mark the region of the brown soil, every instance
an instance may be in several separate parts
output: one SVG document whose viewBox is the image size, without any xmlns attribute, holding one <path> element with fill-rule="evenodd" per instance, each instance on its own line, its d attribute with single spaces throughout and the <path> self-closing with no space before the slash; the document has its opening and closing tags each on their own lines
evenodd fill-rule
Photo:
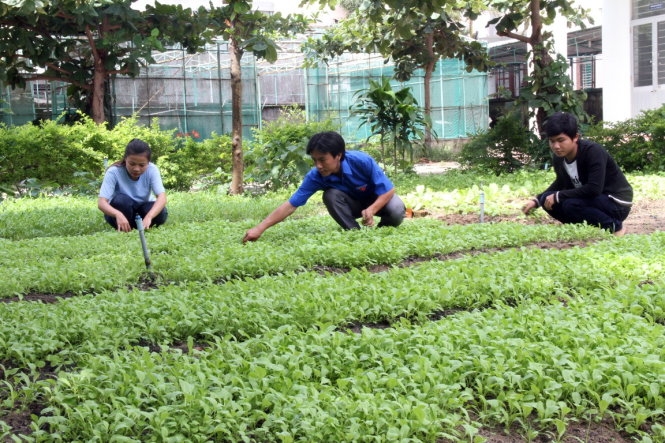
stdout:
<svg viewBox="0 0 665 443">
<path fill-rule="evenodd" d="M 659 199 L 655 200 L 643 200 L 635 202 L 630 214 L 624 223 L 628 234 L 649 234 L 658 231 L 665 231 L 665 199 Z M 484 216 L 484 222 L 504 222 L 509 221 L 528 224 L 547 223 L 557 224 L 558 222 L 548 217 L 525 217 L 520 214 L 512 216 Z M 433 216 L 441 220 L 447 224 L 467 224 L 479 222 L 479 214 L 441 214 L 415 213 L 414 216 Z"/>
<path fill-rule="evenodd" d="M 529 440 L 515 432 L 506 433 L 502 431 L 493 431 L 482 428 L 479 434 L 485 438 L 485 443 L 525 443 L 529 441 L 536 443 L 548 443 L 552 441 L 559 441 L 563 443 L 628 443 L 634 441 L 627 436 L 624 436 L 613 428 L 610 421 L 598 423 L 569 423 L 565 433 L 560 440 L 556 440 L 554 435 L 549 436 L 543 435 L 535 439 Z"/>
</svg>

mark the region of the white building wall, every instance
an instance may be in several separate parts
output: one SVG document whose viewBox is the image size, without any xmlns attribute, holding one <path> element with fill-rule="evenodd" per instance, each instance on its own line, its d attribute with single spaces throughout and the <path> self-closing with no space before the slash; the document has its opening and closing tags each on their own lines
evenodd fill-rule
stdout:
<svg viewBox="0 0 665 443">
<path fill-rule="evenodd" d="M 598 84 L 603 90 L 603 120 L 610 122 L 622 121 L 633 117 L 639 112 L 637 103 L 633 97 L 632 54 L 631 9 L 631 0 L 604 0 L 602 11 L 602 27 L 603 53 L 598 64 L 597 78 Z"/>
</svg>

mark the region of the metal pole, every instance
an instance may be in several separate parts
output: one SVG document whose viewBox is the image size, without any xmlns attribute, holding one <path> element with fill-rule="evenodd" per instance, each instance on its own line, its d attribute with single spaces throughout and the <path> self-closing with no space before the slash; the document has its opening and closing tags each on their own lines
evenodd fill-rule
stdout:
<svg viewBox="0 0 665 443">
<path fill-rule="evenodd" d="M 484 221 L 484 214 L 485 196 L 484 191 L 481 190 L 480 193 L 480 223 L 483 223 Z"/>
<path fill-rule="evenodd" d="M 151 262 L 149 252 L 146 241 L 145 236 L 145 230 L 143 225 L 141 216 L 137 215 L 135 218 L 137 229 L 139 233 L 141 243 L 146 267 L 149 272 L 151 269 Z"/>
<path fill-rule="evenodd" d="M 186 135 L 189 131 L 188 127 L 187 104 L 187 66 L 186 53 L 184 47 L 182 51 L 183 57 L 183 62 L 182 64 L 183 70 L 183 118 L 184 122 L 183 131 Z"/>
</svg>

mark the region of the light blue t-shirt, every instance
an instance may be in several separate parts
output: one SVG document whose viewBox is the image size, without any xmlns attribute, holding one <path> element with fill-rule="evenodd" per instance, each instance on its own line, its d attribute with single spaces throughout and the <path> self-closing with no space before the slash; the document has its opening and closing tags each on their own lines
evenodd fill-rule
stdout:
<svg viewBox="0 0 665 443">
<path fill-rule="evenodd" d="M 344 158 L 341 162 L 341 174 L 323 177 L 315 167 L 307 173 L 299 187 L 289 200 L 290 204 L 296 207 L 303 206 L 315 192 L 332 188 L 345 192 L 355 199 L 361 200 L 381 195 L 393 189 L 394 185 L 374 159 L 364 151 L 346 151 Z"/>
<path fill-rule="evenodd" d="M 105 198 L 111 202 L 114 196 L 120 193 L 128 196 L 137 203 L 142 203 L 155 200 L 155 196 L 165 192 L 160 173 L 156 165 L 150 162 L 145 172 L 139 176 L 139 180 L 133 181 L 124 166 L 111 166 L 106 170 L 99 194 L 99 197 Z"/>
</svg>

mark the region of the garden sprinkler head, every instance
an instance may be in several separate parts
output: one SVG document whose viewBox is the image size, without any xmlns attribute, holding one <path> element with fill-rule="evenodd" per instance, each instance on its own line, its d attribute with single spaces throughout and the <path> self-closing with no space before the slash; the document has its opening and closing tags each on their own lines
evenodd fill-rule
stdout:
<svg viewBox="0 0 665 443">
<path fill-rule="evenodd" d="M 135 218 L 137 229 L 138 230 L 143 252 L 146 267 L 149 272 L 151 269 L 151 262 L 149 253 L 145 237 L 145 231 L 142 220 L 141 216 L 137 215 Z"/>
</svg>

